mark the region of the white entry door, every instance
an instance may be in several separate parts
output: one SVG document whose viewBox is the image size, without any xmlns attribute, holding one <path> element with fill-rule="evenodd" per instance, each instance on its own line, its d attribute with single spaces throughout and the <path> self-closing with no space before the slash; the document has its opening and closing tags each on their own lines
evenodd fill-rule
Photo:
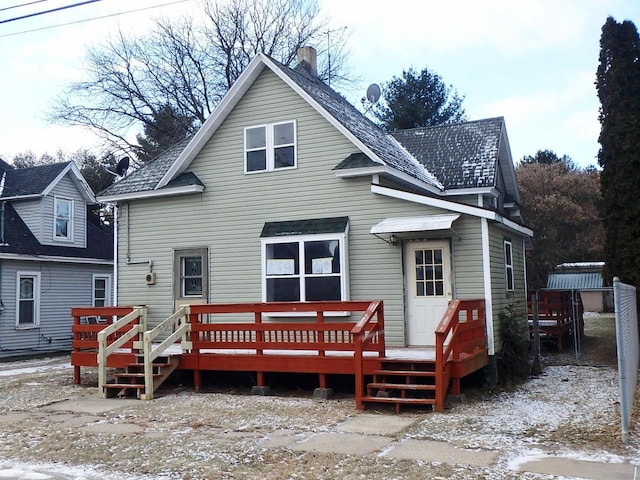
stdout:
<svg viewBox="0 0 640 480">
<path fill-rule="evenodd" d="M 435 345 L 435 329 L 440 321 L 452 297 L 450 251 L 449 241 L 444 240 L 432 241 L 407 242 L 405 250 L 405 268 L 407 283 L 406 294 L 407 340 L 408 346 L 428 346 Z"/>
</svg>

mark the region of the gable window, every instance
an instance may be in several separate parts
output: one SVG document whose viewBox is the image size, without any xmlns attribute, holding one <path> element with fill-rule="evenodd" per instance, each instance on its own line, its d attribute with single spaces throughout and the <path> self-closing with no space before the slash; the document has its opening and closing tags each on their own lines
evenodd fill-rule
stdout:
<svg viewBox="0 0 640 480">
<path fill-rule="evenodd" d="M 110 288 L 111 279 L 110 275 L 103 275 L 93 274 L 92 301 L 92 305 L 95 307 L 102 307 L 110 305 Z"/>
<path fill-rule="evenodd" d="M 16 328 L 27 328 L 39 325 L 40 280 L 40 272 L 17 272 L 17 289 Z"/>
<path fill-rule="evenodd" d="M 347 217 L 336 219 L 323 219 L 298 222 L 287 222 L 267 223 L 263 230 L 262 247 L 263 269 L 263 301 L 269 302 L 286 301 L 339 301 L 348 299 L 346 241 Z M 323 230 L 327 233 L 317 233 Z"/>
<path fill-rule="evenodd" d="M 174 251 L 174 294 L 177 299 L 207 299 L 208 279 L 208 260 L 207 249 L 186 249 Z"/>
<path fill-rule="evenodd" d="M 54 238 L 58 240 L 73 240 L 73 226 L 72 222 L 73 218 L 73 200 L 56 197 L 54 200 Z"/>
<path fill-rule="evenodd" d="M 245 173 L 269 171 L 296 167 L 296 125 L 294 121 L 264 125 L 245 128 Z"/>
<path fill-rule="evenodd" d="M 508 240 L 504 240 L 504 258 L 505 266 L 506 288 L 507 291 L 514 291 L 514 273 L 513 260 L 512 243 Z"/>
</svg>

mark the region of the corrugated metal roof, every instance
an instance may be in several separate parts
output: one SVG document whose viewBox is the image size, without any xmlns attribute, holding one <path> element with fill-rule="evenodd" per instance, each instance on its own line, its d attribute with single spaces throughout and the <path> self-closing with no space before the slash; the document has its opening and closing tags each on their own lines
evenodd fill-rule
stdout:
<svg viewBox="0 0 640 480">
<path fill-rule="evenodd" d="M 578 290 L 585 289 L 602 288 L 604 284 L 601 273 L 595 272 L 586 272 L 584 273 L 549 273 L 547 281 L 547 288 L 555 289 Z"/>
</svg>

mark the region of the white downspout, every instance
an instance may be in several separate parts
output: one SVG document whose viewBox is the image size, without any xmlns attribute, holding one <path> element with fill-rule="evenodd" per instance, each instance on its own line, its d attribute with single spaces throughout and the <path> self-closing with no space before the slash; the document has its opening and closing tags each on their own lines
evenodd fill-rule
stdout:
<svg viewBox="0 0 640 480">
<path fill-rule="evenodd" d="M 118 305 L 118 222 L 119 224 L 118 215 L 118 205 L 114 203 L 114 211 L 113 215 L 114 227 L 114 245 L 113 249 L 114 253 L 113 286 L 114 291 L 113 294 L 113 305 L 116 306 Z"/>
<path fill-rule="evenodd" d="M 485 218 L 481 218 L 482 253 L 483 275 L 484 282 L 486 323 L 488 347 L 488 355 L 494 355 L 494 333 L 492 299 L 491 274 L 490 261 L 490 250 L 489 235 L 488 220 Z"/>
</svg>

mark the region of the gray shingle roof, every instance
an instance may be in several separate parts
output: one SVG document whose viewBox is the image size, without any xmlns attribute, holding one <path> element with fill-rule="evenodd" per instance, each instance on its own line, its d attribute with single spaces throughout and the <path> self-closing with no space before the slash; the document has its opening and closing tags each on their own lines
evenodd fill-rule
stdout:
<svg viewBox="0 0 640 480">
<path fill-rule="evenodd" d="M 446 189 L 489 187 L 495 186 L 498 161 L 504 118 L 496 118 L 460 123 L 411 129 L 392 132 L 393 136 L 421 163 L 440 180 Z"/>
<path fill-rule="evenodd" d="M 13 169 L 6 170 L 5 186 L 2 192 L 1 198 L 17 197 L 22 196 L 42 194 L 44 191 L 59 174 L 67 167 L 70 162 L 65 162 L 20 169 Z"/>
<path fill-rule="evenodd" d="M 188 137 L 165 151 L 142 167 L 136 170 L 122 179 L 116 182 L 98 194 L 100 196 L 105 196 L 116 195 L 153 190 L 189 143 L 192 137 Z"/>
<path fill-rule="evenodd" d="M 418 162 L 390 137 L 340 95 L 316 77 L 311 75 L 303 68 L 291 69 L 271 59 L 275 65 L 305 91 L 350 132 L 364 144 L 387 165 L 412 177 L 438 188 L 443 187 L 436 177 L 422 164 Z"/>
</svg>

